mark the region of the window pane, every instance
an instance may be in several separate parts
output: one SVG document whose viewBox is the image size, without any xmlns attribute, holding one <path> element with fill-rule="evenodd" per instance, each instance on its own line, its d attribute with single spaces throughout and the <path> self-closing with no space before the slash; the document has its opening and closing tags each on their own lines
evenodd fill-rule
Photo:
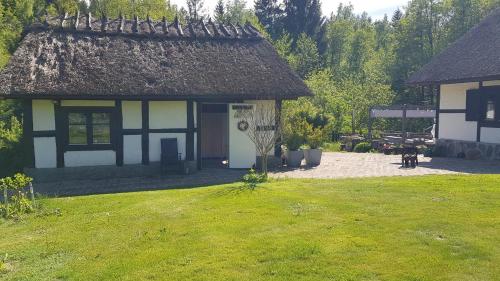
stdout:
<svg viewBox="0 0 500 281">
<path fill-rule="evenodd" d="M 110 114 L 108 113 L 93 113 L 92 115 L 93 131 L 93 144 L 110 144 L 111 142 L 110 129 Z"/>
<path fill-rule="evenodd" d="M 83 145 L 87 144 L 86 118 L 85 114 L 79 113 L 71 113 L 68 115 L 69 123 L 69 144 L 74 145 Z"/>
<path fill-rule="evenodd" d="M 495 105 L 494 101 L 489 100 L 487 104 L 487 108 L 486 119 L 490 120 L 494 120 L 495 118 Z"/>
</svg>

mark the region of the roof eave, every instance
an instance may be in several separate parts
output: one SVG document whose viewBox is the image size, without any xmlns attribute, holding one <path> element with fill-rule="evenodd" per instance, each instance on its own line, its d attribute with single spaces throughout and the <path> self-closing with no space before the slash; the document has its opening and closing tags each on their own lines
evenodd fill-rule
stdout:
<svg viewBox="0 0 500 281">
<path fill-rule="evenodd" d="M 487 81 L 500 80 L 500 74 L 497 75 L 493 75 L 476 77 L 464 78 L 449 79 L 435 80 L 408 80 L 408 81 L 404 83 L 409 86 L 428 86 L 446 84 L 454 84 L 465 83 L 478 82 Z"/>
</svg>

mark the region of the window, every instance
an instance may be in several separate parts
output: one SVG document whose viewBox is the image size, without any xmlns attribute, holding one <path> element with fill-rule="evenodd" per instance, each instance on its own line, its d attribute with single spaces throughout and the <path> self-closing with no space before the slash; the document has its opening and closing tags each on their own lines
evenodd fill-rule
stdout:
<svg viewBox="0 0 500 281">
<path fill-rule="evenodd" d="M 110 116 L 110 114 L 108 113 L 92 113 L 92 118 L 93 140 L 93 144 L 110 144 L 111 142 Z"/>
<path fill-rule="evenodd" d="M 69 112 L 67 116 L 68 120 L 68 143 L 70 146 L 93 145 L 111 145 L 111 112 L 96 112 L 86 111 L 84 112 Z"/>
<path fill-rule="evenodd" d="M 79 113 L 71 113 L 68 115 L 69 123 L 69 144 L 74 145 L 83 145 L 87 144 L 87 122 L 85 114 Z"/>
<path fill-rule="evenodd" d="M 486 120 L 495 120 L 496 116 L 495 111 L 495 104 L 494 100 L 488 100 L 486 110 Z"/>
</svg>

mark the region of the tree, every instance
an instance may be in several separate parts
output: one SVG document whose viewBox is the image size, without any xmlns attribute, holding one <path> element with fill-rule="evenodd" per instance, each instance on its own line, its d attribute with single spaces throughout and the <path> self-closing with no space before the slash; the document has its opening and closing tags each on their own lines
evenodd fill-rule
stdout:
<svg viewBox="0 0 500 281">
<path fill-rule="evenodd" d="M 196 22 L 200 20 L 204 17 L 204 0 L 187 0 L 188 12 L 188 20 L 192 22 Z"/>
<path fill-rule="evenodd" d="M 243 24 L 248 21 L 252 21 L 255 16 L 254 12 L 251 10 L 246 8 L 246 4 L 245 0 L 233 0 L 227 2 L 226 7 L 225 20 L 230 23 L 235 24 Z"/>
<path fill-rule="evenodd" d="M 255 145 L 256 149 L 261 161 L 261 172 L 267 176 L 268 170 L 268 156 L 274 149 L 276 145 L 281 138 L 281 126 L 280 121 L 277 116 L 274 104 L 266 104 L 260 103 L 255 105 L 254 110 L 242 110 L 241 121 L 248 123 L 248 128 L 245 132 L 249 138 Z"/>
<path fill-rule="evenodd" d="M 218 22 L 224 22 L 225 20 L 225 8 L 223 0 L 218 0 L 217 4 L 216 5 L 214 13 L 215 19 Z"/>
<path fill-rule="evenodd" d="M 284 11 L 281 8 L 277 0 L 255 0 L 254 5 L 255 14 L 260 22 L 271 36 L 274 40 L 279 37 L 283 30 L 282 20 Z"/>
<path fill-rule="evenodd" d="M 316 44 L 317 43 L 305 34 L 301 34 L 297 42 L 297 46 L 292 58 L 290 62 L 292 66 L 302 78 L 306 78 L 309 74 L 318 69 L 320 61 L 318 50 Z"/>
<path fill-rule="evenodd" d="M 318 42 L 322 39 L 317 37 L 323 24 L 326 21 L 322 14 L 321 8 L 321 4 L 319 0 L 285 0 L 284 18 L 283 19 L 284 29 L 292 38 L 292 47 L 295 48 L 299 37 L 303 33 L 304 33 Z"/>
</svg>

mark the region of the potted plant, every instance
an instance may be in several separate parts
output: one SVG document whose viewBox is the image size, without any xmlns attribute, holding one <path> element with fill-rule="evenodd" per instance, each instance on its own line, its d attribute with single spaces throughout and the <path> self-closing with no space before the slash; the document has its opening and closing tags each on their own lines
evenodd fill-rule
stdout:
<svg viewBox="0 0 500 281">
<path fill-rule="evenodd" d="M 304 155 L 305 161 L 307 166 L 316 166 L 320 165 L 322 156 L 322 149 L 320 148 L 323 143 L 325 139 L 325 134 L 323 128 L 312 128 L 312 125 L 306 138 L 308 148 L 304 150 Z"/>
<path fill-rule="evenodd" d="M 297 168 L 301 166 L 302 161 L 304 157 L 303 151 L 299 149 L 302 146 L 303 142 L 303 138 L 297 133 L 291 133 L 286 139 L 286 151 L 285 155 L 287 162 L 288 167 Z"/>
</svg>

